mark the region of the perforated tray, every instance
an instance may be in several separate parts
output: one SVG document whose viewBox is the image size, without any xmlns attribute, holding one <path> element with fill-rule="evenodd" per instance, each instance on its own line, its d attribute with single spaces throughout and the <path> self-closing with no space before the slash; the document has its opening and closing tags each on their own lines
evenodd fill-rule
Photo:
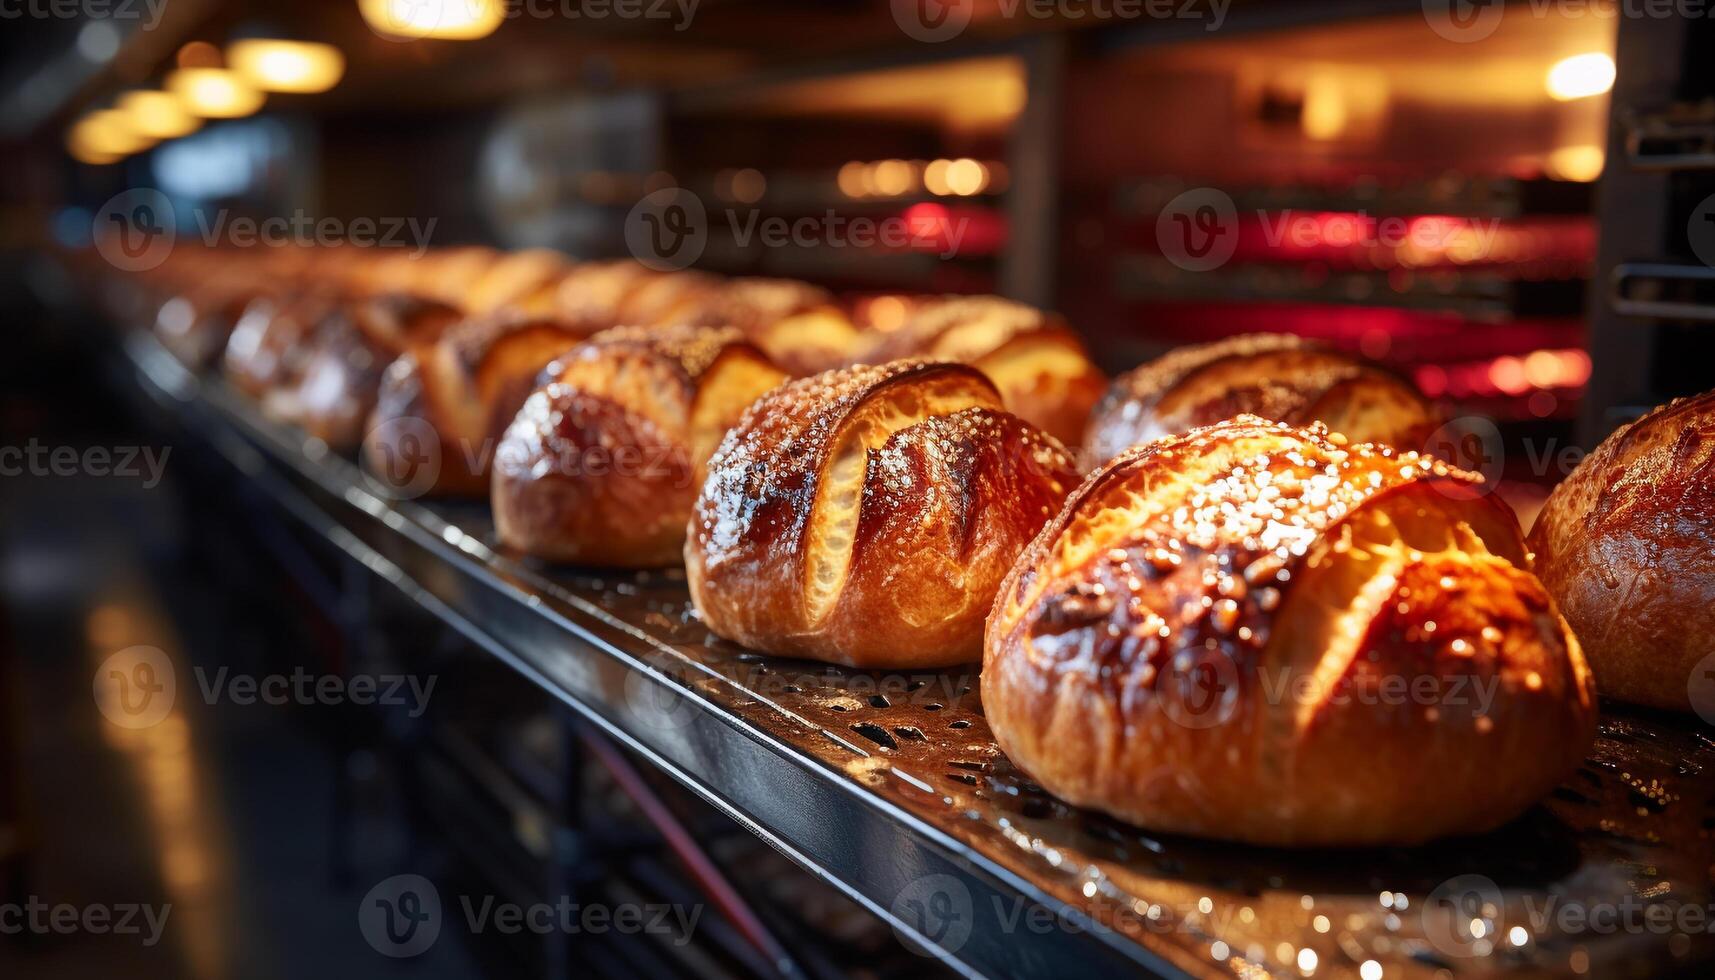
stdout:
<svg viewBox="0 0 1715 980">
<path fill-rule="evenodd" d="M 1092 970 L 1204 976 L 1477 976 L 1499 973 L 1643 976 L 1669 972 L 1704 975 L 1715 960 L 1715 737 L 1692 720 L 1608 707 L 1596 749 L 1571 781 L 1500 833 L 1413 849 L 1285 852 L 1156 835 L 1064 805 L 1024 778 L 997 749 L 982 714 L 975 669 L 888 675 L 761 656 L 715 638 L 695 620 L 679 573 L 598 575 L 546 568 L 493 552 L 486 508 L 387 502 L 352 464 L 259 417 L 223 384 L 193 380 L 147 337 L 126 347 L 146 390 L 328 541 L 895 926 L 903 939 L 972 976 L 1056 976 Z"/>
</svg>

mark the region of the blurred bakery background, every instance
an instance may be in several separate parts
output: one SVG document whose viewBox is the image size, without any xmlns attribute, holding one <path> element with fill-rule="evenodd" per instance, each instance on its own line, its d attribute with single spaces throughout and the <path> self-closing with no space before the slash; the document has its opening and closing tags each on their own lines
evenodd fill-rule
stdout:
<svg viewBox="0 0 1715 980">
<path fill-rule="evenodd" d="M 1715 253 L 1715 33 L 1707 17 L 1609 4 L 1195 0 L 1036 3 L 980 0 L 8 0 L 0 5 L 0 287 L 12 350 L 0 363 L 0 444 L 17 448 L 141 447 L 174 456 L 151 478 L 29 471 L 23 455 L 1 480 L 0 902 L 172 904 L 162 942 L 28 928 L 0 935 L 0 967 L 10 976 L 187 976 L 935 974 L 942 966 L 909 952 L 870 911 L 762 844 L 720 809 L 566 721 L 559 707 L 447 631 L 393 608 L 351 609 L 332 567 L 225 482 L 199 479 L 199 458 L 126 404 L 94 332 L 65 318 L 80 282 L 66 271 L 103 231 L 241 249 L 246 227 L 296 242 L 553 249 L 580 259 L 638 257 L 639 202 L 676 187 L 700 205 L 692 266 L 715 273 L 800 278 L 831 289 L 885 332 L 925 293 L 994 293 L 1062 312 L 1110 374 L 1183 344 L 1264 330 L 1300 334 L 1393 366 L 1460 421 L 1441 436 L 1503 486 L 1524 519 L 1583 450 L 1643 407 L 1708 387 Z M 444 699 L 425 715 L 344 705 L 257 710 L 223 701 L 138 733 L 107 726 L 90 704 L 89 671 L 117 648 L 139 643 L 265 673 L 363 658 L 381 673 L 404 651 L 435 658 Z M 402 866 L 524 904 L 547 895 L 709 909 L 693 936 L 448 931 L 427 955 L 396 963 L 376 955 L 351 919 L 366 890 Z M 904 228 L 900 239 L 869 240 L 862 228 Z"/>
</svg>

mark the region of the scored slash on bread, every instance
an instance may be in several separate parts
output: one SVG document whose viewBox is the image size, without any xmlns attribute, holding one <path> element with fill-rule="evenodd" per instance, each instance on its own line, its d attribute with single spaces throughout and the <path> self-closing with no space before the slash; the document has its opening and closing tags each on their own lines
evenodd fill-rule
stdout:
<svg viewBox="0 0 1715 980">
<path fill-rule="evenodd" d="M 417 345 L 394 361 L 384 373 L 365 442 L 365 457 L 373 472 L 384 472 L 388 460 L 402 458 L 406 450 L 396 442 L 419 437 L 421 425 L 389 425 L 404 420 L 421 420 L 440 443 L 434 480 L 425 491 L 443 495 L 482 497 L 489 492 L 488 470 L 497 441 L 527 397 L 544 366 L 582 340 L 581 335 L 564 323 L 550 319 L 503 315 L 466 320 L 450 328 L 432 343 Z"/>
<path fill-rule="evenodd" d="M 705 623 L 717 634 L 756 649 L 865 667 L 937 666 L 974 660 L 980 651 L 981 626 L 1001 577 L 1026 541 L 1048 520 L 1077 479 L 1076 466 L 1056 440 L 1004 410 L 994 383 L 969 365 L 897 360 L 885 365 L 841 369 L 782 385 L 753 405 L 716 451 L 693 514 L 685 556 L 691 595 Z"/>
<path fill-rule="evenodd" d="M 997 296 L 948 296 L 920 301 L 899 329 L 879 336 L 859 359 L 877 364 L 898 358 L 917 357 L 971 364 L 994 381 L 1008 410 L 1048 432 L 1067 445 L 1078 445 L 1089 413 L 1106 386 L 1107 379 L 1091 360 L 1079 336 L 1058 316 Z"/>
<path fill-rule="evenodd" d="M 1091 414 L 1085 442 L 1100 464 L 1132 446 L 1246 413 L 1302 426 L 1319 421 L 1356 442 L 1375 442 L 1403 449 L 1423 449 L 1441 420 L 1434 408 L 1409 382 L 1376 365 L 1295 336 L 1279 334 L 1253 334 L 1177 349 L 1116 379 Z"/>
<path fill-rule="evenodd" d="M 1576 641 L 1527 565 L 1520 529 L 1507 508 L 1479 489 L 1480 479 L 1430 457 L 1344 441 L 1318 425 L 1308 429 L 1245 416 L 1131 449 L 1091 475 L 1024 553 L 1003 586 L 987 626 L 982 684 L 985 713 L 1006 755 L 1053 793 L 1153 829 L 1267 844 L 1336 845 L 1407 843 L 1488 830 L 1518 815 L 1581 760 L 1595 733 L 1594 690 Z"/>
<path fill-rule="evenodd" d="M 506 431 L 495 453 L 491 495 L 498 539 L 505 545 L 549 560 L 615 567 L 658 567 L 677 563 L 702 467 L 722 435 L 756 398 L 785 379 L 785 375 L 735 330 L 684 326 L 657 329 L 617 328 L 597 335 L 549 365 Z"/>
</svg>

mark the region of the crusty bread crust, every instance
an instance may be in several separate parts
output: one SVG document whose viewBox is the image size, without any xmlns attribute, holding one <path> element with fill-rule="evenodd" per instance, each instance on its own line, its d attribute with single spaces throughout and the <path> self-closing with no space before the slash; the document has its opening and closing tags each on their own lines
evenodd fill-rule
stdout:
<svg viewBox="0 0 1715 980">
<path fill-rule="evenodd" d="M 702 467 L 720 437 L 755 399 L 786 377 L 736 330 L 684 326 L 658 329 L 619 328 L 596 335 L 544 369 L 542 381 L 507 428 L 494 455 L 491 497 L 498 538 L 502 544 L 549 560 L 611 567 L 661 567 L 679 561 Z"/>
<path fill-rule="evenodd" d="M 714 633 L 756 649 L 865 667 L 930 667 L 975 660 L 980 654 L 982 623 L 1005 570 L 1078 479 L 1074 463 L 1057 441 L 1004 410 L 994 384 L 972 367 L 948 363 L 898 361 L 885 365 L 842 369 L 789 383 L 762 398 L 727 436 L 713 459 L 696 505 L 685 550 L 688 583 L 699 613 Z"/>
<path fill-rule="evenodd" d="M 1715 648 L 1715 405 L 1715 390 L 1662 406 L 1611 435 L 1554 490 L 1537 519 L 1530 537 L 1536 568 L 1582 642 L 1605 696 L 1667 709 L 1691 711 L 1691 672 Z"/>
<path fill-rule="evenodd" d="M 1579 762 L 1593 739 L 1596 714 L 1589 671 L 1547 592 L 1527 570 L 1522 536 L 1508 508 L 1476 490 L 1481 480 L 1427 456 L 1347 443 L 1318 425 L 1308 429 L 1243 417 L 1129 450 L 1089 477 L 1019 559 L 1001 590 L 987 627 L 982 685 L 984 711 L 1001 747 L 1023 770 L 1060 797 L 1154 829 L 1273 845 L 1405 844 L 1490 829 L 1520 814 Z"/>
<path fill-rule="evenodd" d="M 1423 449 L 1440 421 L 1434 407 L 1408 382 L 1379 367 L 1299 337 L 1279 334 L 1254 334 L 1178 349 L 1117 378 L 1092 412 L 1085 440 L 1097 462 L 1105 462 L 1132 446 L 1246 413 L 1303 426 L 1318 421 L 1356 442 L 1375 442 L 1406 450 Z"/>
</svg>

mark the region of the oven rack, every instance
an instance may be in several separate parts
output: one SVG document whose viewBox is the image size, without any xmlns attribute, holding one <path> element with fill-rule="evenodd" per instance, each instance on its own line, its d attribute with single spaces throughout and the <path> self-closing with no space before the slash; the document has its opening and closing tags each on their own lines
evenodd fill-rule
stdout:
<svg viewBox="0 0 1715 980">
<path fill-rule="evenodd" d="M 1289 977 L 1340 976 L 1642 975 L 1706 970 L 1715 959 L 1709 920 L 1700 931 L 1598 931 L 1555 912 L 1648 904 L 1711 910 L 1715 884 L 1715 732 L 1686 719 L 1607 705 L 1598 742 L 1585 764 L 1543 804 L 1497 833 L 1418 848 L 1361 851 L 1280 851 L 1152 834 L 1058 802 L 1007 762 L 982 718 L 975 665 L 950 671 L 872 672 L 760 655 L 712 637 L 691 612 L 682 572 L 606 573 L 544 566 L 495 551 L 486 506 L 393 500 L 353 462 L 263 415 L 222 380 L 193 376 L 144 330 L 123 338 L 123 370 L 187 439 L 205 444 L 315 535 L 797 862 L 890 923 L 902 940 L 968 976 L 1112 975 Z M 1480 919 L 1482 937 L 1448 929 L 1454 912 Z"/>
</svg>

